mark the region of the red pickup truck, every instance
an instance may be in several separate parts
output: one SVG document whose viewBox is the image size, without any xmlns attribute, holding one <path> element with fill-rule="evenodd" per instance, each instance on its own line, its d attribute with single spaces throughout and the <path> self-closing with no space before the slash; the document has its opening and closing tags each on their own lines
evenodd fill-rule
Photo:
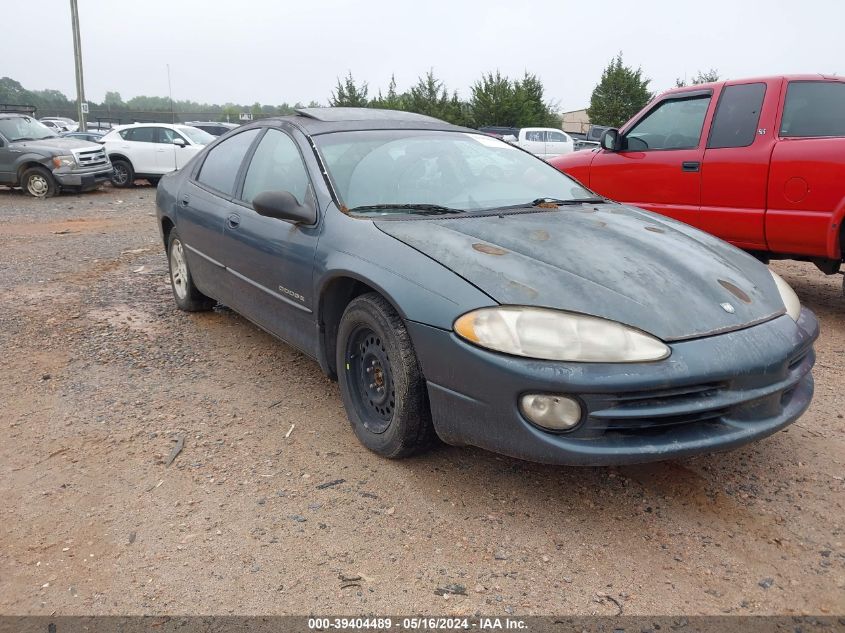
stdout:
<svg viewBox="0 0 845 633">
<path fill-rule="evenodd" d="M 765 260 L 786 258 L 812 261 L 826 274 L 838 273 L 845 249 L 845 232 L 842 227 L 845 210 L 845 78 L 821 75 L 799 75 L 735 80 L 674 89 L 660 95 L 621 128 L 605 131 L 598 149 L 580 151 L 550 160 L 553 165 L 604 196 L 678 219 L 725 239 Z"/>
</svg>

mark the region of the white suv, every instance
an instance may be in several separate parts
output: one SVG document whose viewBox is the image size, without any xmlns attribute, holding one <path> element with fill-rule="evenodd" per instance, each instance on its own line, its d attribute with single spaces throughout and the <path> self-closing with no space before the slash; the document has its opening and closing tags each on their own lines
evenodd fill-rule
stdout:
<svg viewBox="0 0 845 633">
<path fill-rule="evenodd" d="M 130 187 L 136 179 L 143 178 L 155 185 L 162 175 L 180 169 L 207 144 L 214 140 L 214 137 L 199 129 L 185 125 L 177 125 L 152 123 L 120 126 L 105 134 L 99 142 L 103 144 L 114 168 L 112 183 L 118 187 Z"/>
</svg>

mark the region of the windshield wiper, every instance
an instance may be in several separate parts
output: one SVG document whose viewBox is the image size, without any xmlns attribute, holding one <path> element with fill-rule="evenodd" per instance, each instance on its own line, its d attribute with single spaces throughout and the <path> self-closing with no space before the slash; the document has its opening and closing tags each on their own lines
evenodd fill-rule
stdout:
<svg viewBox="0 0 845 633">
<path fill-rule="evenodd" d="M 16 138 L 11 140 L 11 142 L 27 141 L 31 141 L 36 140 L 36 139 L 29 137 L 19 137 L 21 138 Z"/>
<path fill-rule="evenodd" d="M 431 204 L 408 204 L 399 203 L 395 204 L 383 204 L 358 206 L 347 210 L 349 213 L 376 210 L 387 210 L 391 209 L 404 210 L 430 215 L 440 215 L 458 213 L 464 213 L 464 210 L 460 209 Z"/>
<path fill-rule="evenodd" d="M 604 198 L 596 197 L 573 199 L 561 199 L 550 197 L 542 197 L 534 200 L 527 206 L 536 207 L 546 205 L 574 205 L 581 204 L 602 203 L 607 201 Z"/>
</svg>

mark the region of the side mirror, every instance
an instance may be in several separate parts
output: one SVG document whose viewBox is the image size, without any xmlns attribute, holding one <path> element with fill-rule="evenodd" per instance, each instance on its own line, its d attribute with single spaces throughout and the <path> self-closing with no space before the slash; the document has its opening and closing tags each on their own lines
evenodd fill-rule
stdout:
<svg viewBox="0 0 845 633">
<path fill-rule="evenodd" d="M 258 214 L 267 217 L 274 218 L 295 223 L 312 224 L 316 223 L 316 210 L 310 206 L 300 205 L 295 196 L 287 191 L 268 191 L 257 194 L 252 202 L 253 207 Z"/>
<path fill-rule="evenodd" d="M 182 147 L 186 147 L 186 142 L 182 137 L 178 137 L 173 139 L 172 143 L 177 146 Z"/>
<path fill-rule="evenodd" d="M 603 149 L 614 152 L 620 151 L 622 148 L 622 138 L 620 135 L 618 130 L 614 128 L 610 128 L 603 133 L 600 140 L 600 144 Z"/>
</svg>

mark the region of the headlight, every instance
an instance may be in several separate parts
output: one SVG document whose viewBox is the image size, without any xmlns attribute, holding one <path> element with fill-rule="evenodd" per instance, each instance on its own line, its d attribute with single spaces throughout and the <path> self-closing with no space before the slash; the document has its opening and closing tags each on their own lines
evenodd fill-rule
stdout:
<svg viewBox="0 0 845 633">
<path fill-rule="evenodd" d="M 799 318 L 801 309 L 800 300 L 794 291 L 787 282 L 774 272 L 769 269 L 786 309 L 786 313 L 796 322 Z"/>
<path fill-rule="evenodd" d="M 72 167 L 76 165 L 76 161 L 73 155 L 62 155 L 53 157 L 52 162 L 56 168 L 65 167 Z"/>
<path fill-rule="evenodd" d="M 481 347 L 509 354 L 537 359 L 579 362 L 636 362 L 660 360 L 670 356 L 670 349 L 660 340 L 633 328 L 601 318 L 549 309 L 512 306 L 477 309 L 456 319 L 454 330 L 461 337 Z"/>
</svg>

